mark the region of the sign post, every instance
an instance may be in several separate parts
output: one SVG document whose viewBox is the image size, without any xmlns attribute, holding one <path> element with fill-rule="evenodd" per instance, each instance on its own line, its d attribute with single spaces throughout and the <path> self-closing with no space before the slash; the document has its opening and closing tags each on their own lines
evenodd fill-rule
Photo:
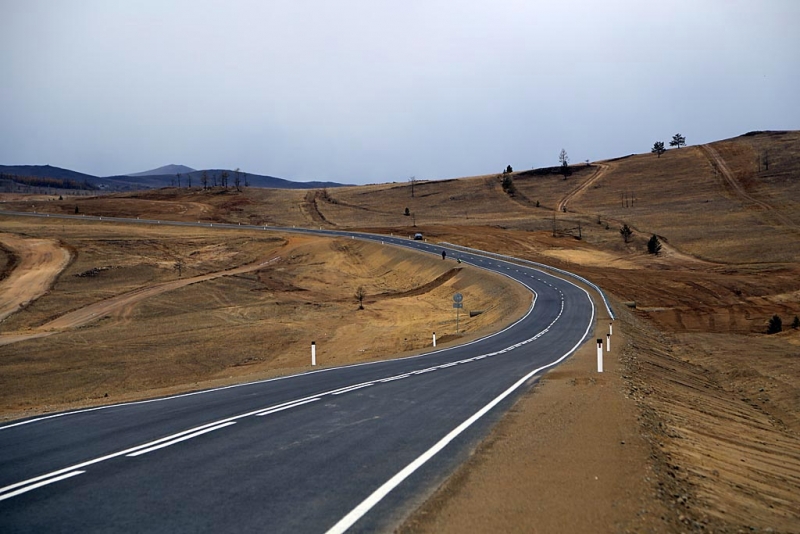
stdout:
<svg viewBox="0 0 800 534">
<path fill-rule="evenodd" d="M 459 334 L 459 312 L 462 307 L 463 309 L 463 295 L 459 293 L 455 293 L 453 297 L 453 302 L 454 300 L 453 306 L 457 311 L 457 324 L 456 333 Z"/>
<path fill-rule="evenodd" d="M 597 339 L 597 372 L 602 374 L 603 370 L 603 342 L 602 338 Z"/>
</svg>

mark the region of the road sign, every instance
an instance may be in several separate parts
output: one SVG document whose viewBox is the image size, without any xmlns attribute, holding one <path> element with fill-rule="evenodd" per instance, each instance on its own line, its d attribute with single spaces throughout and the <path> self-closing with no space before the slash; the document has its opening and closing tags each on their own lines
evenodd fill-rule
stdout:
<svg viewBox="0 0 800 534">
<path fill-rule="evenodd" d="M 453 297 L 453 308 L 457 310 L 456 323 L 456 333 L 459 333 L 459 310 L 463 308 L 463 295 L 460 293 L 455 293 Z"/>
</svg>

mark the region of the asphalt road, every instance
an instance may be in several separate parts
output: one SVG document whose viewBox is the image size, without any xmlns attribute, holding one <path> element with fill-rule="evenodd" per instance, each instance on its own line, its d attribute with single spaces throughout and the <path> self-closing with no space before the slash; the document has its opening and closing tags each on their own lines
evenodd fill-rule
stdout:
<svg viewBox="0 0 800 534">
<path fill-rule="evenodd" d="M 0 425 L 0 532 L 371 532 L 392 529 L 414 509 L 463 461 L 501 415 L 533 384 L 542 371 L 567 357 L 591 336 L 596 311 L 587 292 L 574 284 L 532 268 L 448 248 L 448 260 L 458 257 L 464 262 L 502 273 L 529 287 L 537 296 L 527 316 L 505 330 L 465 345 L 409 358 L 313 371 L 303 374 L 165 398 L 56 414 Z M 315 231 L 329 235 L 350 236 L 409 247 L 440 255 L 444 247 L 397 237 Z M 108 220 L 154 224 L 189 224 L 104 218 Z M 263 228 L 213 223 L 220 228 Z"/>
</svg>

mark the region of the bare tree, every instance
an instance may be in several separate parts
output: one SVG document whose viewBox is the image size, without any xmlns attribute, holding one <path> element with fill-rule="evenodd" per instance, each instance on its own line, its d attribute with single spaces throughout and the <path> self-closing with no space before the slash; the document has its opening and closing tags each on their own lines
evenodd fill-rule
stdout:
<svg viewBox="0 0 800 534">
<path fill-rule="evenodd" d="M 244 185 L 245 187 L 249 187 L 248 175 L 245 171 L 245 173 L 243 173 Z"/>
<path fill-rule="evenodd" d="M 562 148 L 559 156 L 560 170 L 561 174 L 563 175 L 565 180 L 571 173 L 569 167 L 569 158 L 565 149 Z"/>
<path fill-rule="evenodd" d="M 192 176 L 191 174 L 187 174 L 186 183 L 187 181 L 187 188 L 191 189 L 192 185 Z"/>
<path fill-rule="evenodd" d="M 359 303 L 359 310 L 363 310 L 364 309 L 363 304 L 363 299 L 365 298 L 366 294 L 364 288 L 361 286 L 359 286 L 356 291 L 355 296 Z"/>
<path fill-rule="evenodd" d="M 625 243 L 629 243 L 633 233 L 631 229 L 629 228 L 627 224 L 624 224 L 622 228 L 620 229 L 620 233 L 624 239 Z"/>
<path fill-rule="evenodd" d="M 228 185 L 228 181 L 229 173 L 225 170 L 223 170 L 221 174 L 221 185 L 227 189 Z"/>
<path fill-rule="evenodd" d="M 176 175 L 177 181 L 177 187 L 180 188 L 181 186 L 181 173 L 177 173 Z"/>
<path fill-rule="evenodd" d="M 409 179 L 409 181 L 411 185 L 411 193 L 412 199 L 415 195 L 414 188 L 417 180 L 416 180 L 415 176 L 411 176 Z"/>
<path fill-rule="evenodd" d="M 203 189 L 207 189 L 209 181 L 207 173 L 204 169 L 201 175 L 201 183 L 203 187 Z"/>
</svg>

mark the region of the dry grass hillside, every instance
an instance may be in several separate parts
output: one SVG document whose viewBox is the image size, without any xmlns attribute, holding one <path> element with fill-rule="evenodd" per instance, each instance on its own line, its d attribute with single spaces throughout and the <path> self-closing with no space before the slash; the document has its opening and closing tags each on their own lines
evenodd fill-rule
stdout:
<svg viewBox="0 0 800 534">
<path fill-rule="evenodd" d="M 800 132 L 756 132 L 707 145 L 670 150 L 659 158 L 648 153 L 574 166 L 572 176 L 525 171 L 499 175 L 426 182 L 409 182 L 311 191 L 166 189 L 136 194 L 83 198 L 3 198 L 5 209 L 93 215 L 364 230 L 401 236 L 421 231 L 429 241 L 445 241 L 544 262 L 583 274 L 607 290 L 620 313 L 626 341 L 619 361 L 620 395 L 635 399 L 638 416 L 632 424 L 648 443 L 652 493 L 668 511 L 660 512 L 653 529 L 731 531 L 748 528 L 800 532 L 800 380 L 800 332 L 789 326 L 800 308 Z M 222 242 L 209 233 L 161 228 L 130 235 L 127 228 L 54 222 L 35 228 L 4 217 L 3 232 L 56 239 L 80 252 L 49 294 L 2 322 L 3 331 L 36 328 L 62 310 L 141 284 L 175 278 L 174 264 L 184 264 L 184 276 L 197 275 L 279 255 L 282 261 L 263 270 L 183 288 L 89 327 L 51 338 L 24 342 L 51 363 L 65 347 L 100 346 L 113 337 L 121 340 L 105 350 L 104 365 L 64 399 L 105 394 L 110 374 L 123 384 L 144 348 L 171 347 L 159 365 L 181 377 L 171 384 L 150 384 L 144 376 L 121 388 L 130 395 L 139 387 L 169 386 L 202 374 L 205 380 L 235 377 L 246 367 L 269 375 L 268 360 L 283 357 L 282 371 L 300 368 L 307 343 L 299 322 L 337 316 L 348 325 L 328 337 L 343 345 L 356 336 L 364 358 L 393 349 L 399 352 L 420 349 L 431 325 L 407 327 L 394 324 L 388 309 L 408 304 L 409 315 L 427 307 L 457 286 L 478 288 L 475 298 L 488 303 L 495 288 L 465 270 L 453 273 L 454 264 L 422 258 L 402 270 L 420 275 L 407 279 L 391 275 L 405 261 L 388 249 L 352 242 L 308 240 L 242 232 Z M 13 383 L 31 376 L 31 359 L 12 346 L 0 347 L 6 407 L 23 394 Z M 353 280 L 368 287 L 366 311 L 353 311 Z M 221 338 L 231 352 L 201 360 L 191 346 L 221 347 Z M 297 348 L 268 354 L 259 343 L 274 338 Z M 784 332 L 766 335 L 767 321 L 776 313 L 783 320 Z M 655 233 L 664 245 L 660 255 L 648 254 L 645 242 Z M 476 333 L 511 310 L 499 310 L 471 328 Z M 386 346 L 377 346 L 374 331 L 396 332 Z M 74 275 L 108 266 L 89 284 Z M 5 248 L 0 263 L 8 272 L 16 257 Z M 333 265 L 343 274 L 320 279 L 319 269 Z M 627 244 L 618 230 L 625 223 L 635 231 Z M 91 336 L 103 327 L 113 334 L 102 343 Z M 157 339 L 166 320 L 172 324 L 170 335 Z M 204 302 L 203 311 L 191 309 L 195 302 Z M 275 291 L 285 300 L 271 304 Z M 281 317 L 277 327 L 265 317 Z"/>
<path fill-rule="evenodd" d="M 317 342 L 319 364 L 330 366 L 414 353 L 431 345 L 430 333 L 437 330 L 439 343 L 478 336 L 514 319 L 529 306 L 530 296 L 501 277 L 427 255 L 401 253 L 395 248 L 344 239 L 335 240 L 249 231 L 229 233 L 221 241 L 219 232 L 175 227 L 152 227 L 50 220 L 3 219 L 0 240 L 18 248 L 51 235 L 73 255 L 70 265 L 58 275 L 45 295 L 23 303 L 2 324 L 0 339 L 0 410 L 7 414 L 99 399 L 119 400 L 248 379 L 308 370 L 310 341 Z M 481 314 L 473 318 L 462 317 L 460 333 L 455 333 L 455 319 L 448 304 L 454 291 L 460 291 Z M 364 290 L 363 310 L 359 310 L 355 295 L 359 286 Z M 499 293 L 507 298 L 501 303 L 494 299 Z"/>
</svg>

